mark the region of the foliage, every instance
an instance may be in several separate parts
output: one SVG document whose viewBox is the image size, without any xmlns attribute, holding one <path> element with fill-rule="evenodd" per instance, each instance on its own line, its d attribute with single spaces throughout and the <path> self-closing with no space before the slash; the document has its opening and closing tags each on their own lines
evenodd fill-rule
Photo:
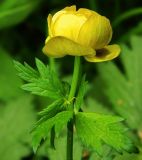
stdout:
<svg viewBox="0 0 142 160">
<path fill-rule="evenodd" d="M 13 66 L 13 64 L 11 58 L 8 54 L 4 49 L 0 48 L 0 60 L 1 58 L 0 67 L 0 99 L 4 101 L 7 101 L 15 97 L 21 96 L 22 92 L 19 88 L 19 85 L 22 85 L 22 83 L 20 79 L 16 76 L 16 72 Z"/>
<path fill-rule="evenodd" d="M 119 117 L 106 115 L 103 115 L 95 113 L 78 113 L 76 116 L 76 125 L 77 133 L 80 138 L 84 144 L 93 149 L 100 155 L 104 155 L 103 154 L 102 146 L 103 142 L 109 145 L 114 148 L 119 152 L 121 153 L 124 150 L 131 153 L 137 151 L 134 147 L 130 139 L 125 135 L 126 130 L 127 129 L 117 124 L 117 122 L 119 122 L 123 121 L 123 119 Z"/>
<path fill-rule="evenodd" d="M 7 103 L 6 105 L 0 105 L 0 126 L 1 130 L 0 135 L 0 140 L 2 145 L 0 145 L 0 154 L 1 160 L 10 160 L 8 159 L 18 160 L 27 155 L 30 153 L 30 143 L 29 128 L 32 127 L 32 126 L 35 121 L 35 114 L 32 102 L 32 97 L 28 95 L 26 96 L 27 95 L 20 97 L 15 100 L 12 101 Z M 17 149 L 18 147 L 18 151 Z"/>
<path fill-rule="evenodd" d="M 63 85 L 65 84 L 61 82 L 57 76 L 57 74 L 47 66 L 44 65 L 40 60 L 36 59 L 36 65 L 38 69 L 38 72 L 32 68 L 26 63 L 25 62 L 25 66 L 24 66 L 18 62 L 15 61 L 15 67 L 18 71 L 19 72 L 19 76 L 24 80 L 29 82 L 31 83 L 25 84 L 22 87 L 22 89 L 29 91 L 30 91 L 34 94 L 42 96 L 46 96 L 53 99 L 63 98 L 66 97 L 66 90 L 68 91 L 68 90 L 66 86 L 68 85 Z"/>
<path fill-rule="evenodd" d="M 64 125 L 66 125 L 69 120 L 74 116 L 72 111 L 67 111 L 67 106 L 73 103 L 65 99 L 69 93 L 65 91 L 64 84 L 50 68 L 50 67 L 44 65 L 40 60 L 36 59 L 36 64 L 38 71 L 35 70 L 25 63 L 24 66 L 18 62 L 14 62 L 15 66 L 18 71 L 21 78 L 29 82 L 22 87 L 24 89 L 30 91 L 35 94 L 50 97 L 56 100 L 46 108 L 42 110 L 39 114 L 41 117 L 32 130 L 32 143 L 34 151 L 36 152 L 38 147 L 40 146 L 41 140 L 45 140 L 48 136 L 48 134 L 51 130 L 51 145 L 54 146 L 54 139 L 55 137 L 53 133 L 54 131 L 55 135 L 59 134 Z M 133 144 L 129 138 L 123 133 L 127 131 L 125 128 L 116 123 L 124 120 L 119 117 L 99 114 L 95 113 L 85 113 L 78 112 L 81 108 L 83 101 L 85 93 L 86 86 L 85 75 L 82 79 L 81 84 L 78 91 L 78 95 L 75 101 L 75 125 L 77 130 L 77 134 L 84 144 L 88 147 L 90 147 L 96 151 L 99 155 L 103 155 L 102 142 L 104 142 L 112 147 L 121 153 L 125 150 L 125 151 L 130 152 L 137 152 L 137 148 Z"/>
<path fill-rule="evenodd" d="M 71 117 L 72 119 L 72 112 L 68 111 L 65 111 L 58 113 L 53 117 L 49 119 L 46 120 L 36 127 L 35 128 L 32 132 L 33 141 L 32 139 L 33 147 L 34 151 L 36 152 L 37 149 L 42 139 L 46 139 L 46 138 L 52 127 L 55 127 L 55 133 L 58 134 L 62 131 L 61 130 L 66 123 L 70 120 Z"/>
<path fill-rule="evenodd" d="M 140 86 L 142 85 L 141 68 L 141 62 L 142 56 L 140 50 L 141 52 L 141 47 L 140 43 L 142 39 L 138 37 L 132 37 L 131 44 L 131 49 L 124 45 L 122 46 L 122 50 L 121 59 L 124 70 L 124 72 L 121 71 L 115 64 L 111 62 L 103 64 L 98 65 L 98 68 L 100 75 L 99 81 L 103 82 L 105 88 L 103 89 L 106 94 L 107 98 L 113 104 L 112 106 L 119 114 L 125 118 L 126 118 L 127 122 L 131 128 L 140 129 L 141 127 L 141 118 L 140 114 L 142 113 L 142 109 L 141 106 L 142 102 L 141 98 L 142 96 L 142 92 Z M 103 69 L 101 68 L 105 68 L 105 70 Z M 134 116 L 135 118 L 132 117 Z"/>
<path fill-rule="evenodd" d="M 25 19 L 37 6 L 39 2 L 39 0 L 29 0 L 31 1 L 25 0 L 21 0 L 20 2 L 17 0 L 4 0 L 6 1 L 2 1 L 0 7 L 0 29 L 4 29 L 3 28 L 18 24 L 19 23 Z"/>
</svg>

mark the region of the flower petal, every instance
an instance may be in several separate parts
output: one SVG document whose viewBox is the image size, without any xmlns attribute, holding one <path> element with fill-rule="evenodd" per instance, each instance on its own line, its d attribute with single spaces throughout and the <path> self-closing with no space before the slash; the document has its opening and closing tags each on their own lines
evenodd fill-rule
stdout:
<svg viewBox="0 0 142 160">
<path fill-rule="evenodd" d="M 76 11 L 76 5 L 73 5 L 69 7 L 66 7 L 62 10 L 65 11 Z"/>
<path fill-rule="evenodd" d="M 88 18 L 93 14 L 99 15 L 98 14 L 98 13 L 94 11 L 84 8 L 80 8 L 77 12 L 77 14 L 81 14 L 86 16 Z"/>
<path fill-rule="evenodd" d="M 47 19 L 48 23 L 48 32 L 50 36 L 52 36 L 51 27 L 52 20 L 52 16 L 53 15 L 49 14 Z"/>
<path fill-rule="evenodd" d="M 62 57 L 66 55 L 79 56 L 91 55 L 95 55 L 95 50 L 93 50 L 93 49 L 89 47 L 85 47 L 71 40 L 64 37 L 58 36 L 56 37 L 55 37 L 48 39 L 48 40 L 43 48 L 43 53 L 50 57 L 58 58 Z"/>
<path fill-rule="evenodd" d="M 55 14 L 54 15 L 52 20 L 52 24 L 54 24 L 54 22 L 64 13 L 68 13 L 66 12 L 72 13 L 76 12 L 76 7 L 74 4 L 73 6 L 67 7 L 66 7 L 63 9 L 59 11 Z"/>
<path fill-rule="evenodd" d="M 111 45 L 105 46 L 105 47 L 101 49 L 96 51 L 96 55 L 92 56 L 88 55 L 90 56 L 85 56 L 85 59 L 90 62 L 99 62 L 111 60 L 115 58 L 119 55 L 121 50 L 119 45 L 113 44 L 115 45 Z"/>
<path fill-rule="evenodd" d="M 81 28 L 78 36 L 78 40 L 77 41 L 84 45 L 90 46 L 95 49 L 100 49 L 107 45 L 110 41 L 112 36 L 112 29 L 109 20 L 105 17 L 98 14 L 92 14 L 84 24 Z"/>
<path fill-rule="evenodd" d="M 54 22 L 52 26 L 52 32 L 53 36 L 63 36 L 72 40 L 76 41 L 77 38 L 79 33 L 80 29 L 87 19 L 84 15 L 79 15 L 69 12 L 67 13 L 63 13 L 59 16 L 58 17 Z"/>
</svg>

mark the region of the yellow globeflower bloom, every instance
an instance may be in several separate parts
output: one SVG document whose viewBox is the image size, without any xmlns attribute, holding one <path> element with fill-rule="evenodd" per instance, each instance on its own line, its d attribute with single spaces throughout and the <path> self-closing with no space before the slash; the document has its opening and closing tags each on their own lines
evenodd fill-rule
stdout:
<svg viewBox="0 0 142 160">
<path fill-rule="evenodd" d="M 45 46 L 43 47 L 43 51 L 47 56 L 57 58 L 62 57 L 66 55 L 79 56 L 84 56 L 87 61 L 92 62 L 98 62 L 110 60 L 118 56 L 120 52 L 120 48 L 119 45 L 114 44 L 112 45 L 108 45 L 112 37 L 112 30 L 109 19 L 106 18 L 91 10 L 83 8 L 76 10 L 76 6 L 70 6 L 72 7 L 67 7 L 56 13 L 53 17 L 49 13 L 48 20 L 48 25 L 49 35 L 46 40 L 45 42 Z"/>
</svg>

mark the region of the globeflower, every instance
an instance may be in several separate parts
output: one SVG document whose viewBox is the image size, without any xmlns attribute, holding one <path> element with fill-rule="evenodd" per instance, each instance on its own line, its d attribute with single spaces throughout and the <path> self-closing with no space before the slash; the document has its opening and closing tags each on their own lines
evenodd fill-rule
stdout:
<svg viewBox="0 0 142 160">
<path fill-rule="evenodd" d="M 90 62 L 100 62 L 114 59 L 115 58 L 119 55 L 120 51 L 120 49 L 119 45 L 115 44 L 111 45 L 107 45 L 110 43 L 112 36 L 112 28 L 110 22 L 106 17 L 102 16 L 94 11 L 88 9 L 82 8 L 78 10 L 76 10 L 76 6 L 70 6 L 72 7 L 67 7 L 59 11 L 55 14 L 53 16 L 49 13 L 48 20 L 48 27 L 49 35 L 46 40 L 43 49 L 43 53 L 50 57 L 56 58 L 60 58 L 66 56 L 66 55 L 77 56 L 84 56 L 85 59 Z"/>
</svg>

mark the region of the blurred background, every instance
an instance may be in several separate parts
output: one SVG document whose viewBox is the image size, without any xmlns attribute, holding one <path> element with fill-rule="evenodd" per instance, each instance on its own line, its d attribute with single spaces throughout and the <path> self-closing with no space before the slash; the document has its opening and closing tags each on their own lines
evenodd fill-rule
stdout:
<svg viewBox="0 0 142 160">
<path fill-rule="evenodd" d="M 83 107 L 84 111 L 93 111 L 101 113 L 115 114 L 123 117 L 126 119 L 125 124 L 130 130 L 130 135 L 141 152 L 142 138 L 142 56 L 142 1 L 138 0 L 0 0 L 0 160 L 65 160 L 66 131 L 63 133 L 61 137 L 56 140 L 56 150 L 50 149 L 48 142 L 43 144 L 36 155 L 34 155 L 31 145 L 31 138 L 29 132 L 30 129 L 37 119 L 37 112 L 48 105 L 49 100 L 38 96 L 34 96 L 21 90 L 20 87 L 24 82 L 18 77 L 13 65 L 13 59 L 22 62 L 26 61 L 30 66 L 35 67 L 35 57 L 37 57 L 44 62 L 48 64 L 49 62 L 47 57 L 43 54 L 41 50 L 44 44 L 47 32 L 47 17 L 49 13 L 53 14 L 57 11 L 67 6 L 75 4 L 79 8 L 88 8 L 96 11 L 110 19 L 113 29 L 113 38 L 111 43 L 116 43 L 120 44 L 122 51 L 121 55 L 115 61 L 96 64 L 83 61 L 83 69 L 87 74 L 87 79 L 89 84 Z M 57 68 L 61 76 L 70 82 L 73 63 L 73 58 L 67 56 L 64 58 L 56 60 Z M 75 150 L 74 156 L 74 160 L 102 160 L 94 153 L 89 151 L 81 146 L 76 137 L 75 136 L 74 145 Z M 142 160 L 142 153 L 137 154 L 127 154 L 119 155 L 113 151 L 106 148 L 104 155 L 103 160 Z"/>
</svg>

